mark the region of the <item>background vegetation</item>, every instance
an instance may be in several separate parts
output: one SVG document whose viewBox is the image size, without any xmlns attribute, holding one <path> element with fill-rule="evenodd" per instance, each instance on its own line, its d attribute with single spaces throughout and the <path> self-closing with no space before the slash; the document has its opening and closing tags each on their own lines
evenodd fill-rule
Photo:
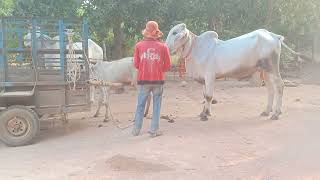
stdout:
<svg viewBox="0 0 320 180">
<path fill-rule="evenodd" d="M 162 30 L 167 33 L 173 25 L 181 22 L 185 22 L 191 30 L 198 34 L 204 31 L 211 30 L 215 30 L 219 35 L 221 39 L 227 39 L 261 28 L 265 28 L 276 33 L 284 35 L 293 47 L 297 36 L 319 32 L 320 28 L 320 0 L 0 0 L 0 16 L 42 16 L 65 17 L 84 17 L 89 20 L 91 36 L 98 44 L 105 48 L 109 59 L 118 59 L 118 58 L 131 55 L 134 43 L 141 38 L 141 31 L 148 20 L 154 20 L 158 21 Z"/>
</svg>

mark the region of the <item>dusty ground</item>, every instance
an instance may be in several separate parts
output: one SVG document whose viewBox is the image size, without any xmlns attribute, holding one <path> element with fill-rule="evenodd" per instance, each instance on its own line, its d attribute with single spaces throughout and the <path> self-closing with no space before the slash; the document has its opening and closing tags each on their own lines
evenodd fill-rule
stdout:
<svg viewBox="0 0 320 180">
<path fill-rule="evenodd" d="M 320 133 L 320 86 L 304 85 L 285 89 L 283 113 L 280 120 L 274 121 L 258 116 L 265 107 L 266 99 L 266 88 L 256 88 L 248 87 L 242 82 L 227 81 L 219 83 L 217 89 L 217 98 L 220 103 L 214 106 L 214 116 L 206 122 L 199 121 L 198 115 L 202 108 L 202 89 L 198 84 L 192 83 L 185 87 L 179 87 L 177 83 L 167 83 L 165 90 L 162 115 L 170 115 L 174 117 L 175 122 L 170 124 L 167 120 L 161 119 L 161 128 L 164 132 L 163 136 L 151 139 L 147 134 L 150 119 L 145 120 L 142 136 L 136 137 L 131 136 L 131 127 L 125 129 L 131 122 L 135 108 L 136 92 L 132 91 L 112 97 L 112 110 L 115 117 L 119 122 L 115 121 L 104 124 L 102 122 L 103 117 L 91 118 L 93 111 L 89 113 L 81 113 L 70 115 L 71 121 L 68 129 L 63 128 L 57 122 L 54 128 L 42 131 L 37 139 L 35 144 L 23 147 L 9 148 L 0 143 L 0 180 L 15 179 L 49 180 L 54 179 L 143 179 L 173 179 L 177 180 L 196 179 L 216 179 L 220 180 L 239 179 L 261 179 L 265 180 L 288 179 L 320 179 L 320 145 L 319 141 Z M 97 127 L 102 123 L 104 127 Z"/>
</svg>

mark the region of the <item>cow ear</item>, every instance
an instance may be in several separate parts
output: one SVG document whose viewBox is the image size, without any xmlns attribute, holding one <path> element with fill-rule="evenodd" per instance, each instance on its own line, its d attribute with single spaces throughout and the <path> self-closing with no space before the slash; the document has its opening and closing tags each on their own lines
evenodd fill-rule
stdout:
<svg viewBox="0 0 320 180">
<path fill-rule="evenodd" d="M 186 29 L 186 24 L 184 23 L 182 23 L 181 26 L 183 29 Z"/>
<path fill-rule="evenodd" d="M 216 39 L 218 39 L 218 35 L 215 31 L 213 34 L 214 35 Z"/>
<path fill-rule="evenodd" d="M 178 37 L 179 41 L 184 42 L 186 42 L 188 40 L 189 32 L 189 31 L 185 29 L 186 30 L 182 30 L 184 31 L 180 33 Z"/>
</svg>

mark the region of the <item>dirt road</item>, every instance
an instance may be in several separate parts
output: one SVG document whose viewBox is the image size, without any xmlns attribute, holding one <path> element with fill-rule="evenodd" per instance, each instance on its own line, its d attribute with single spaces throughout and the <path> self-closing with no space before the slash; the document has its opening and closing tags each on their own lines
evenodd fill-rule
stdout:
<svg viewBox="0 0 320 180">
<path fill-rule="evenodd" d="M 49 180 L 72 179 L 135 179 L 139 180 L 148 179 L 202 180 L 207 179 L 229 180 L 248 179 L 262 180 L 305 179 L 320 179 L 320 90 L 320 86 L 306 85 L 285 88 L 283 113 L 279 121 L 274 121 L 258 116 L 264 109 L 267 97 L 265 88 L 256 88 L 248 87 L 243 83 L 232 81 L 218 83 L 216 92 L 219 103 L 213 107 L 214 116 L 206 122 L 200 122 L 198 116 L 202 108 L 202 89 L 197 83 L 189 83 L 187 87 L 179 87 L 179 84 L 171 82 L 166 84 L 162 114 L 174 117 L 175 123 L 170 123 L 162 118 L 160 126 L 165 135 L 152 139 L 147 135 L 150 119 L 145 120 L 144 126 L 141 136 L 131 137 L 131 127 L 127 128 L 132 122 L 136 100 L 136 91 L 130 91 L 123 94 L 112 96 L 112 109 L 114 117 L 118 120 L 107 123 L 102 123 L 103 117 L 92 118 L 93 112 L 72 114 L 69 128 L 63 128 L 58 124 L 48 130 L 42 130 L 34 145 L 15 148 L 9 148 L 0 143 L 0 180 L 15 179 Z"/>
</svg>

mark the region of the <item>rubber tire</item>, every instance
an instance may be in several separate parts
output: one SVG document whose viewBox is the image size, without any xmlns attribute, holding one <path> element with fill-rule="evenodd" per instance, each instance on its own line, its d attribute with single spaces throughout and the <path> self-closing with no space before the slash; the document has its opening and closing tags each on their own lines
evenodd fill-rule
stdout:
<svg viewBox="0 0 320 180">
<path fill-rule="evenodd" d="M 33 110 L 24 106 L 11 106 L 0 114 L 0 140 L 5 144 L 8 146 L 13 147 L 27 145 L 32 143 L 33 138 L 37 135 L 40 130 L 40 125 L 39 118 L 36 112 Z M 16 116 L 22 118 L 28 122 L 30 126 L 28 128 L 28 132 L 21 137 L 16 137 L 9 133 L 6 127 L 7 121 Z"/>
</svg>

